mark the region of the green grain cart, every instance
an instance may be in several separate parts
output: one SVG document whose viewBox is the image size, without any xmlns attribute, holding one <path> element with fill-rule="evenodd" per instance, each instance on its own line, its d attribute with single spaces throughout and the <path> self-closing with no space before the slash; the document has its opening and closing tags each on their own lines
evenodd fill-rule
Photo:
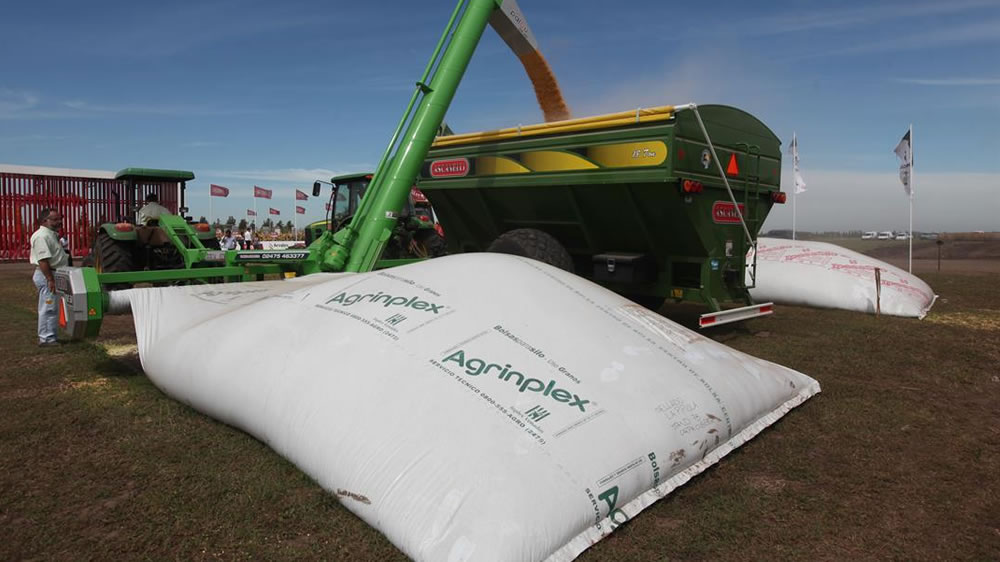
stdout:
<svg viewBox="0 0 1000 562">
<path fill-rule="evenodd" d="M 439 216 L 451 252 L 498 251 L 540 259 L 593 280 L 654 309 L 667 299 L 697 301 L 718 313 L 727 305 L 742 305 L 736 310 L 703 316 L 703 326 L 769 313 L 770 305 L 753 305 L 745 278 L 747 267 L 754 278 L 754 263 L 746 263 L 746 255 L 773 204 L 786 200 L 779 188 L 781 159 L 780 141 L 769 128 L 752 115 L 730 106 L 670 106 L 489 132 L 437 137 L 425 161 L 418 182 Z"/>
</svg>

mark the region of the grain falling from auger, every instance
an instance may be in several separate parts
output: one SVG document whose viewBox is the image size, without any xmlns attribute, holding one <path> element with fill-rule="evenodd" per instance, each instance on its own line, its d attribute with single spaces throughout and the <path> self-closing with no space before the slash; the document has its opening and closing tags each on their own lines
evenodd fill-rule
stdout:
<svg viewBox="0 0 1000 562">
<path fill-rule="evenodd" d="M 571 113 L 564 100 L 557 81 L 547 62 L 540 52 L 533 50 L 518 57 L 522 63 L 533 85 L 537 99 L 544 116 L 545 122 L 565 120 L 571 118 Z"/>
</svg>

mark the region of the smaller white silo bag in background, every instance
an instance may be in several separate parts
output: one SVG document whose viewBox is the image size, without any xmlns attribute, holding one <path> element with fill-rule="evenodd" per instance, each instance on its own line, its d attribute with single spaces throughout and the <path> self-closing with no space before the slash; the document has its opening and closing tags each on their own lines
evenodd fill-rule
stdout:
<svg viewBox="0 0 1000 562">
<path fill-rule="evenodd" d="M 875 314 L 877 294 L 875 278 L 875 267 L 880 269 L 881 287 L 879 299 L 881 313 L 896 316 L 924 318 L 937 297 L 931 288 L 918 277 L 885 262 L 833 244 L 809 241 L 798 241 L 760 237 L 758 243 L 756 286 L 751 292 L 754 301 L 848 310 Z M 753 250 L 748 255 L 748 265 L 753 259 Z M 748 267 L 747 284 L 751 283 Z"/>
</svg>

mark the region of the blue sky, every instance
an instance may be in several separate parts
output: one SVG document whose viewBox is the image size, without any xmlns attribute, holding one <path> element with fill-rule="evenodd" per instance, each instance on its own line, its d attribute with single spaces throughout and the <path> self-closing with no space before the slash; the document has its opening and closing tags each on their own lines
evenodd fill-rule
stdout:
<svg viewBox="0 0 1000 562">
<path fill-rule="evenodd" d="M 276 189 L 283 220 L 292 218 L 292 191 L 334 174 L 366 170 L 375 166 L 454 4 L 450 1 L 386 2 L 8 2 L 0 23 L 0 163 L 111 170 L 133 166 L 189 169 L 199 177 L 187 189 L 193 214 L 208 214 L 208 183 L 218 183 L 234 189 L 229 199 L 214 199 L 214 215 L 243 215 L 254 184 Z M 733 104 L 758 116 L 787 143 L 797 131 L 807 192 L 796 199 L 799 229 L 905 229 L 908 209 L 892 150 L 910 123 L 914 123 L 916 230 L 1000 230 L 1000 0 L 881 2 L 716 2 L 699 4 L 638 0 L 627 2 L 520 0 L 521 7 L 576 117 L 646 106 L 688 102 Z M 458 133 L 543 121 L 527 77 L 503 42 L 488 29 L 446 118 Z M 791 204 L 774 210 L 765 228 L 790 227 Z M 309 200 L 308 220 L 322 216 L 323 201 Z"/>
</svg>

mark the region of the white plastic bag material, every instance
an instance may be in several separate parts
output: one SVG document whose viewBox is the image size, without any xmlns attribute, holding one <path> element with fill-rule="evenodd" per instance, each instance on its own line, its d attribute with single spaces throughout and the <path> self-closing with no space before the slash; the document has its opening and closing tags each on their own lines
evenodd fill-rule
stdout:
<svg viewBox="0 0 1000 562">
<path fill-rule="evenodd" d="M 760 237 L 758 243 L 756 287 L 750 291 L 754 301 L 761 302 L 839 309 L 875 314 L 877 298 L 880 305 L 881 314 L 908 317 L 924 318 L 937 298 L 930 286 L 916 276 L 885 262 L 833 244 L 809 241 L 798 241 Z M 878 296 L 875 278 L 875 267 L 880 269 L 881 290 Z M 748 254 L 748 262 L 753 259 L 753 249 Z M 751 283 L 748 267 L 747 284 Z"/>
<path fill-rule="evenodd" d="M 414 560 L 569 560 L 752 437 L 821 389 L 816 381 L 796 371 L 743 354 L 682 327 L 584 279 L 532 260 L 499 254 L 471 254 L 446 257 L 368 274 L 313 275 L 285 281 L 129 290 L 142 365 L 151 380 L 167 394 L 219 420 L 245 430 L 288 458 Z"/>
</svg>

